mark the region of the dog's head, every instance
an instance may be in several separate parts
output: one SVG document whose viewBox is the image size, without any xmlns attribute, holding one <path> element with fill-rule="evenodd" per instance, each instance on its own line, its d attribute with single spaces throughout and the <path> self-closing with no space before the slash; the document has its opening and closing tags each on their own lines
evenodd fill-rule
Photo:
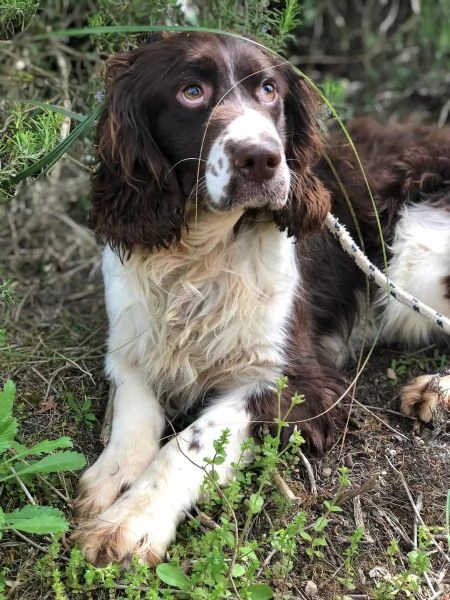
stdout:
<svg viewBox="0 0 450 600">
<path fill-rule="evenodd" d="M 115 248 L 129 250 L 137 244 L 156 249 L 168 246 L 180 238 L 189 202 L 198 202 L 204 210 L 221 212 L 254 208 L 264 208 L 273 212 L 275 223 L 296 238 L 320 228 L 329 208 L 329 196 L 311 169 L 320 149 L 315 116 L 316 99 L 307 85 L 286 62 L 253 43 L 229 36 L 200 33 L 178 33 L 173 35 L 155 36 L 148 44 L 128 53 L 117 55 L 107 62 L 107 105 L 98 125 L 99 166 L 93 178 L 91 224 L 100 239 Z"/>
</svg>

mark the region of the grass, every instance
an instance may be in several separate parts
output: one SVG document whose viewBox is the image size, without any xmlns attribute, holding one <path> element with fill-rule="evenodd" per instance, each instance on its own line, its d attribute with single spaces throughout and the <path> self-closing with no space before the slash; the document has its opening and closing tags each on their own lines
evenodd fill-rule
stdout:
<svg viewBox="0 0 450 600">
<path fill-rule="evenodd" d="M 27 28 L 32 18 L 35 14 L 40 4 L 37 0 L 7 0 L 0 5 L 0 40 L 6 39 L 15 32 L 23 30 Z"/>
</svg>

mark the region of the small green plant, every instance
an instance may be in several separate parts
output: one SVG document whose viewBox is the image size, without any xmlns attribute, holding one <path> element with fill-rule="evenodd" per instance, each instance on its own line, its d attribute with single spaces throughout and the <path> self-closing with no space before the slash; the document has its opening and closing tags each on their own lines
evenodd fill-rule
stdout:
<svg viewBox="0 0 450 600">
<path fill-rule="evenodd" d="M 428 572 L 430 565 L 430 551 L 433 540 L 430 530 L 426 527 L 418 527 L 418 546 L 407 554 L 408 565 L 399 565 L 400 550 L 399 545 L 397 540 L 392 540 L 388 548 L 387 553 L 390 565 L 390 570 L 383 576 L 382 580 L 375 584 L 374 595 L 375 600 L 384 600 L 387 598 L 410 598 L 417 597 L 416 594 L 421 593 L 421 586 L 424 575 Z M 397 573 L 395 570 L 399 567 Z"/>
<path fill-rule="evenodd" d="M 10 305 L 14 304 L 15 300 L 15 292 L 8 281 L 0 281 L 0 304 Z M 0 331 L 4 331 L 3 329 Z"/>
<path fill-rule="evenodd" d="M 29 478 L 36 474 L 46 474 L 77 470 L 85 467 L 85 460 L 82 454 L 64 450 L 72 447 L 72 441 L 65 436 L 54 440 L 44 440 L 30 447 L 24 445 L 16 440 L 18 429 L 18 424 L 12 413 L 16 392 L 14 383 L 8 379 L 0 392 L 0 483 L 8 483 L 17 482 L 23 485 L 23 478 Z M 61 511 L 52 507 L 29 504 L 10 512 L 4 512 L 0 507 L 0 537 L 5 530 L 14 529 L 30 533 L 44 534 L 49 533 L 62 533 L 68 529 L 68 523 Z"/>
<path fill-rule="evenodd" d="M 40 2 L 36 0 L 4 0 L 0 6 L 0 40 L 6 39 L 15 32 L 20 31 L 26 28 L 38 9 L 40 4 Z"/>
<path fill-rule="evenodd" d="M 345 574 L 337 577 L 345 591 L 352 591 L 355 589 L 354 578 L 355 572 L 354 563 L 359 551 L 360 543 L 364 536 L 364 531 L 360 528 L 356 528 L 351 536 L 349 545 L 344 552 L 344 562 L 343 566 Z"/>
<path fill-rule="evenodd" d="M 402 377 L 410 373 L 411 370 L 417 370 L 418 372 L 435 371 L 443 371 L 448 363 L 448 356 L 436 347 L 432 355 L 421 352 L 416 352 L 412 354 L 403 354 L 391 360 L 390 368 L 388 370 L 388 377 L 392 385 L 398 384 Z"/>
<path fill-rule="evenodd" d="M 93 427 L 96 420 L 95 414 L 92 411 L 92 403 L 91 399 L 86 397 L 81 404 L 76 401 L 72 393 L 69 391 L 66 395 L 66 401 L 73 414 L 75 421 L 77 425 L 86 424 L 88 428 L 92 430 Z"/>
</svg>

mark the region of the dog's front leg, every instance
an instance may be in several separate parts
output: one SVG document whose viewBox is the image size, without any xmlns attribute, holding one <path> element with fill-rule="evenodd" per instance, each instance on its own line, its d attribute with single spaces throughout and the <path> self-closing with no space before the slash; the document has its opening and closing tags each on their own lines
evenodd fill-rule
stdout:
<svg viewBox="0 0 450 600">
<path fill-rule="evenodd" d="M 114 408 L 111 436 L 107 446 L 97 460 L 81 477 L 78 488 L 78 495 L 74 502 L 75 514 L 79 520 L 90 519 L 107 508 L 140 476 L 157 454 L 164 426 L 163 412 L 153 391 L 146 382 L 144 374 L 139 368 L 132 366 L 121 360 L 116 360 L 111 371 L 112 381 L 116 388 L 113 404 Z"/>
<path fill-rule="evenodd" d="M 226 448 L 226 459 L 222 464 L 214 466 L 221 484 L 227 483 L 234 476 L 233 465 L 239 459 L 242 443 L 249 434 L 250 415 L 247 409 L 248 388 L 240 388 L 223 396 L 205 410 L 195 422 L 172 439 L 160 450 L 152 463 L 127 491 L 109 508 L 95 518 L 84 523 L 76 535 L 87 560 L 99 565 L 114 561 L 124 566 L 128 565 L 133 555 L 138 555 L 141 560 L 153 565 L 163 560 L 167 547 L 175 536 L 176 526 L 184 517 L 185 511 L 190 509 L 199 497 L 204 478 L 211 468 L 205 458 L 213 458 L 215 454 L 214 441 L 219 439 L 224 429 L 230 429 Z"/>
</svg>

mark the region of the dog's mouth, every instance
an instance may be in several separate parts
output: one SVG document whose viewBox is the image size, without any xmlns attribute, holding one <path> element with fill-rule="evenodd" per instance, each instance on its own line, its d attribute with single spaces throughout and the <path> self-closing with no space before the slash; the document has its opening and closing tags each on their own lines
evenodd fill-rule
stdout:
<svg viewBox="0 0 450 600">
<path fill-rule="evenodd" d="M 267 180 L 261 181 L 254 181 L 246 178 L 238 173 L 233 173 L 227 186 L 226 192 L 222 197 L 218 207 L 227 210 L 240 207 L 247 208 L 267 208 L 274 211 L 282 209 L 287 202 L 289 193 L 289 177 L 287 172 L 282 172 Z"/>
</svg>

